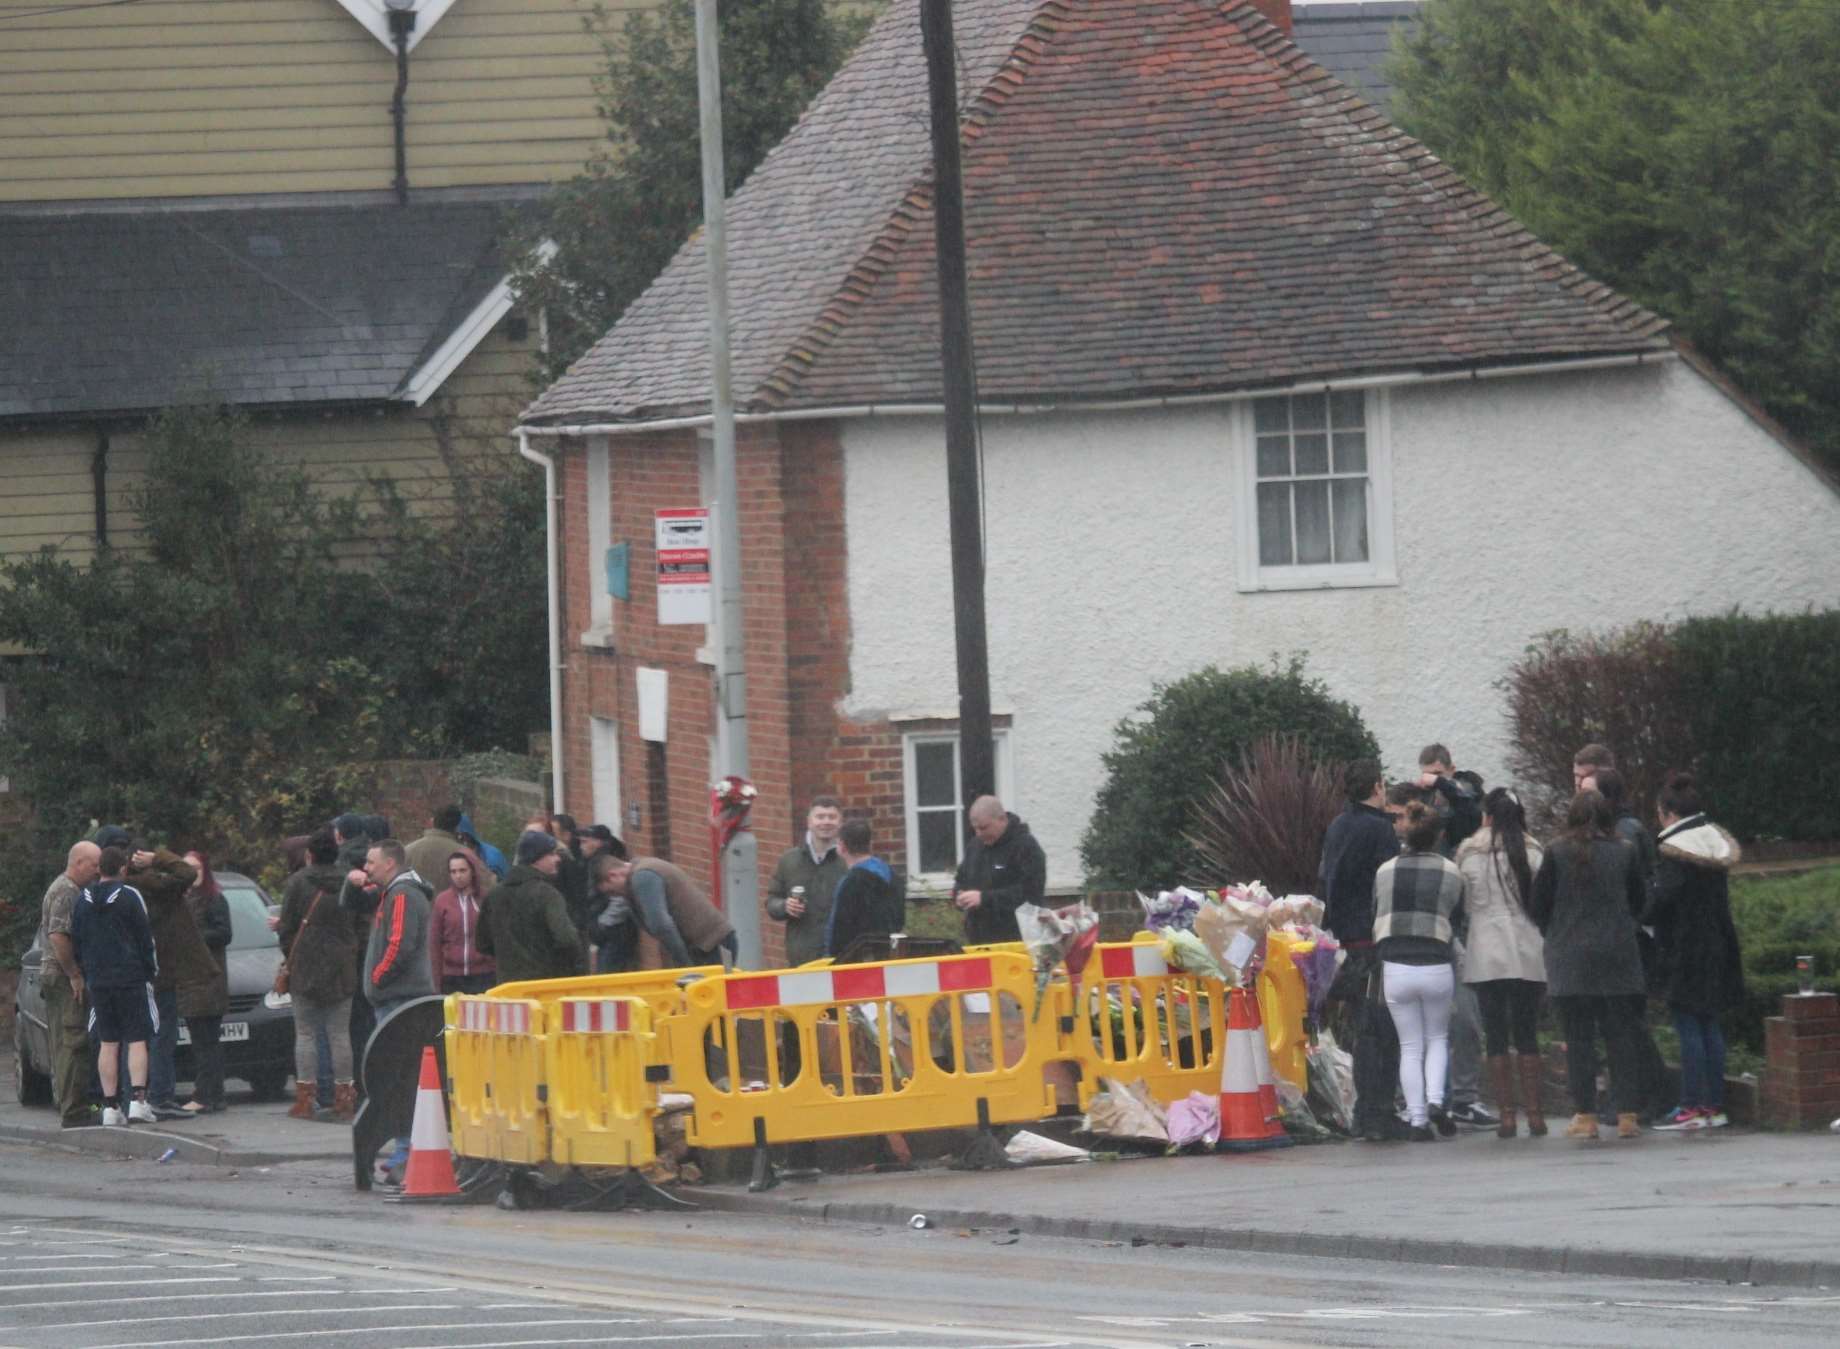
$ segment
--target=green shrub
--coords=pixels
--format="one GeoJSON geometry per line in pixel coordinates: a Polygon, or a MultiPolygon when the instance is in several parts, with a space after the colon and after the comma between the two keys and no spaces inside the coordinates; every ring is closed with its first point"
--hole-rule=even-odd
{"type": "Polygon", "coordinates": [[[1690,714],[1691,738],[1714,817],[1742,838],[1840,839],[1840,610],[1795,615],[1729,615],[1686,620],[1671,631],[1690,714]]]}
{"type": "Polygon", "coordinates": [[[1294,655],[1289,662],[1222,670],[1212,666],[1165,685],[1156,685],[1151,697],[1115,727],[1114,747],[1102,757],[1108,775],[1096,798],[1094,813],[1080,846],[1091,883],[1135,888],[1168,887],[1207,868],[1187,836],[1196,804],[1206,796],[1212,782],[1235,766],[1260,735],[1292,732],[1311,753],[1329,761],[1379,756],[1377,746],[1354,705],[1335,699],[1321,681],[1306,676],[1303,657],[1294,655]]]}
{"type": "Polygon", "coordinates": [[[1734,921],[1742,950],[1746,987],[1745,1004],[1724,1019],[1734,1041],[1760,1051],[1764,1041],[1764,1018],[1780,1014],[1780,997],[1798,990],[1795,957],[1805,954],[1814,956],[1815,986],[1822,991],[1840,991],[1840,865],[1799,875],[1782,877],[1734,877],[1731,888],[1734,921]]]}
{"type": "Polygon", "coordinates": [[[1612,748],[1641,815],[1652,822],[1655,797],[1670,771],[1691,768],[1701,775],[1709,812],[1741,838],[1840,839],[1840,611],[1787,615],[1734,613],[1688,620],[1675,625],[1639,624],[1598,634],[1547,633],[1532,645],[1501,681],[1511,724],[1510,770],[1533,793],[1535,815],[1571,797],[1571,755],[1589,741],[1612,748]]]}

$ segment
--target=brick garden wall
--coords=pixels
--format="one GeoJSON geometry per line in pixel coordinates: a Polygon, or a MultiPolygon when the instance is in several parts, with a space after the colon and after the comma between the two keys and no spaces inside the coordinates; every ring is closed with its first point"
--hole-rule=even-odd
{"type": "Polygon", "coordinates": [[[1763,1084],[1766,1122],[1780,1127],[1799,1128],[1824,1127],[1840,1116],[1840,997],[1831,992],[1808,995],[1787,995],[1782,998],[1782,1015],[1765,1020],[1767,1066],[1763,1084]]]}

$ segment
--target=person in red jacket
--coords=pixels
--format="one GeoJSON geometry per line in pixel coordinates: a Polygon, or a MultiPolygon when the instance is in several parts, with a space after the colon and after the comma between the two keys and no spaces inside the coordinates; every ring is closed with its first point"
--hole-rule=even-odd
{"type": "Polygon", "coordinates": [[[483,994],[498,982],[495,957],[480,954],[476,945],[483,885],[472,855],[466,851],[454,851],[447,860],[446,869],[450,885],[435,897],[431,921],[430,948],[433,958],[433,972],[441,994],[483,994]]]}

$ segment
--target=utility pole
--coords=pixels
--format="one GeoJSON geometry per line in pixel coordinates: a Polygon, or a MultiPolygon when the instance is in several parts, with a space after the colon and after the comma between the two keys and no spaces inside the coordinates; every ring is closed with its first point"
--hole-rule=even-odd
{"type": "MultiPolygon", "coordinates": [[[[717,0],[696,0],[695,13],[705,245],[710,323],[710,362],[712,382],[712,430],[715,476],[713,583],[717,632],[717,709],[724,774],[749,778],[745,644],[741,579],[738,478],[730,358],[726,239],[726,211],[717,0]]],[[[762,961],[756,837],[744,828],[722,850],[720,878],[722,905],[737,934],[740,964],[758,969],[762,961]]]]}
{"type": "Polygon", "coordinates": [[[967,806],[978,796],[995,792],[985,605],[985,568],[981,532],[975,377],[972,359],[954,37],[950,0],[920,0],[921,26],[928,77],[934,171],[934,207],[941,317],[943,383],[959,705],[961,796],[967,806]]]}

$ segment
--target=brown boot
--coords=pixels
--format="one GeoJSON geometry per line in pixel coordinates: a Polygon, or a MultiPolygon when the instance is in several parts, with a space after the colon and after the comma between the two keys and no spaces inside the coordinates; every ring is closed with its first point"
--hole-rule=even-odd
{"type": "Polygon", "coordinates": [[[1504,1139],[1514,1138],[1517,1134],[1513,1077],[1508,1055],[1489,1056],[1488,1062],[1493,1090],[1499,1114],[1498,1137],[1504,1139]]]}
{"type": "Polygon", "coordinates": [[[295,1103],[288,1112],[288,1118],[311,1120],[315,1118],[316,1100],[316,1086],[313,1082],[301,1083],[296,1081],[295,1103]]]}
{"type": "Polygon", "coordinates": [[[1576,1113],[1565,1131],[1565,1137],[1571,1138],[1595,1140],[1599,1138],[1599,1123],[1597,1114],[1583,1113],[1576,1113]]]}
{"type": "Polygon", "coordinates": [[[1618,1116],[1617,1135],[1618,1139],[1628,1139],[1640,1137],[1642,1132],[1638,1114],[1631,1112],[1620,1112],[1618,1116]]]}
{"type": "Polygon", "coordinates": [[[1543,1115],[1541,1096],[1543,1063],[1539,1054],[1520,1054],[1518,1058],[1522,1103],[1525,1109],[1528,1132],[1531,1137],[1545,1137],[1549,1130],[1543,1115]]]}
{"type": "Polygon", "coordinates": [[[347,1081],[335,1083],[335,1093],[333,1112],[340,1122],[349,1123],[354,1119],[357,1107],[357,1095],[354,1083],[347,1081]]]}

